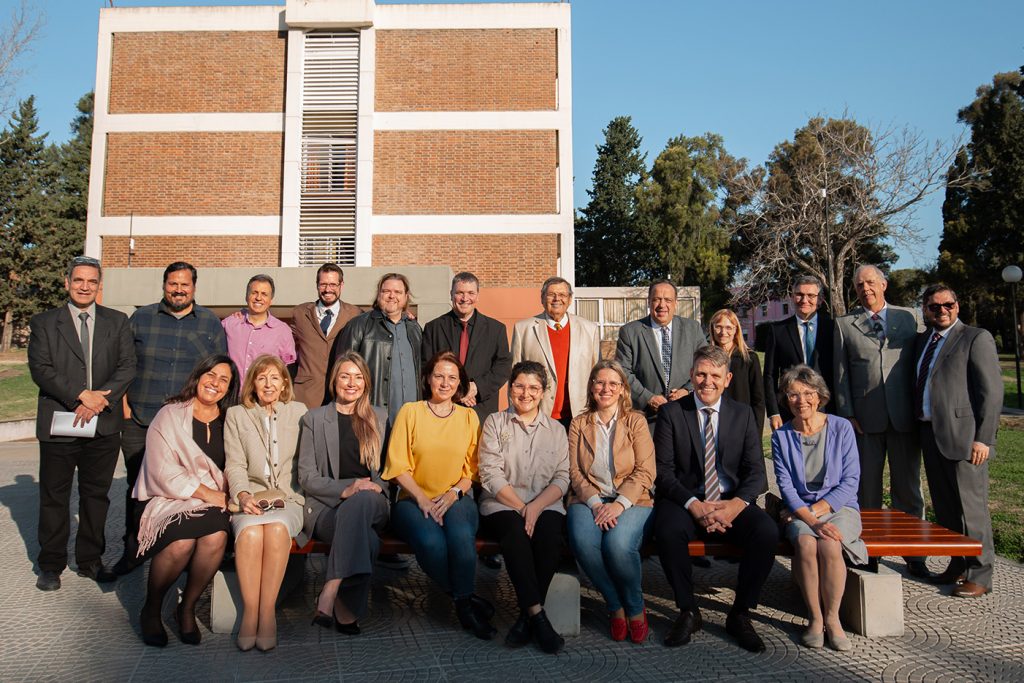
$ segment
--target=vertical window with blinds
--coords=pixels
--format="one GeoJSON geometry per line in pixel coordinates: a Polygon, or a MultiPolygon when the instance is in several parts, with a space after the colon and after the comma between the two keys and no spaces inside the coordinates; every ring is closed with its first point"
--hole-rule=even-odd
{"type": "Polygon", "coordinates": [[[302,130],[299,217],[299,261],[302,266],[319,265],[327,261],[350,266],[355,264],[356,210],[356,149],[359,61],[359,31],[314,31],[305,34],[302,98],[302,130]]]}

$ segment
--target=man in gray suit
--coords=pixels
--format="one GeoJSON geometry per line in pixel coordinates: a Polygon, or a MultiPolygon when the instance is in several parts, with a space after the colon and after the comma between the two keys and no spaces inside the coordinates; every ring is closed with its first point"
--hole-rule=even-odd
{"type": "MultiPolygon", "coordinates": [[[[862,508],[882,508],[883,469],[888,455],[892,507],[921,519],[924,509],[920,471],[921,460],[916,423],[911,400],[914,377],[913,341],[923,328],[914,310],[887,304],[884,297],[888,279],[876,266],[862,265],[854,273],[854,285],[862,308],[836,319],[834,361],[836,369],[835,396],[836,413],[850,420],[856,430],[861,467],[859,503],[862,508]]],[[[922,578],[931,576],[922,558],[906,558],[910,575],[922,578]]]]}
{"type": "Polygon", "coordinates": [[[649,316],[623,325],[619,331],[616,353],[616,358],[623,367],[628,380],[634,407],[644,410],[652,431],[659,407],[687,395],[692,389],[690,376],[693,354],[697,349],[706,345],[707,341],[700,325],[697,321],[676,316],[678,293],[677,286],[666,280],[660,280],[650,284],[648,292],[649,316]]]}
{"type": "Polygon", "coordinates": [[[918,337],[915,344],[916,376],[914,399],[930,492],[938,523],[956,532],[981,540],[983,548],[981,557],[953,557],[946,571],[932,579],[932,583],[957,584],[952,593],[956,597],[978,597],[991,592],[994,557],[993,536],[988,504],[988,461],[993,454],[1004,391],[994,339],[988,331],[958,322],[959,305],[955,292],[945,285],[938,284],[927,287],[922,298],[925,319],[930,329],[918,337]]]}

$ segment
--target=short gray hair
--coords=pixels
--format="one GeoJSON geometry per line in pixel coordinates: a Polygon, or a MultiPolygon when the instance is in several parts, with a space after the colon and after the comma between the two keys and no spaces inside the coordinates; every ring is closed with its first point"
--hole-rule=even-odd
{"type": "Polygon", "coordinates": [[[805,364],[798,364],[786,370],[780,378],[778,387],[780,403],[786,404],[788,400],[786,395],[793,384],[798,382],[809,386],[818,394],[820,407],[824,407],[831,397],[831,393],[822,375],[812,368],[805,364]]]}
{"type": "Polygon", "coordinates": [[[563,284],[568,286],[570,298],[573,294],[572,286],[567,280],[561,277],[555,276],[554,277],[550,277],[542,283],[541,296],[542,300],[546,298],[548,290],[552,285],[563,284]]]}
{"type": "Polygon", "coordinates": [[[861,272],[868,269],[875,271],[881,279],[883,281],[887,282],[888,279],[885,273],[877,266],[870,264],[861,264],[854,270],[853,279],[855,282],[861,272]]]}
{"type": "Polygon", "coordinates": [[[815,285],[818,289],[819,296],[824,289],[822,282],[817,276],[809,274],[804,274],[793,279],[790,291],[795,292],[796,288],[803,285],[815,285]]]}
{"type": "Polygon", "coordinates": [[[99,260],[83,255],[74,257],[67,266],[66,273],[66,279],[70,281],[74,271],[77,267],[83,266],[96,268],[99,274],[99,278],[102,282],[102,268],[99,260]]]}
{"type": "Polygon", "coordinates": [[[691,367],[695,367],[700,361],[706,361],[710,362],[717,367],[724,367],[728,368],[730,364],[730,357],[721,347],[708,345],[696,349],[693,355],[693,361],[691,367]]]}
{"type": "Polygon", "coordinates": [[[270,285],[272,298],[275,295],[276,291],[274,280],[270,275],[264,274],[258,274],[251,277],[247,283],[246,288],[246,298],[250,292],[252,284],[256,282],[262,282],[270,285]]]}

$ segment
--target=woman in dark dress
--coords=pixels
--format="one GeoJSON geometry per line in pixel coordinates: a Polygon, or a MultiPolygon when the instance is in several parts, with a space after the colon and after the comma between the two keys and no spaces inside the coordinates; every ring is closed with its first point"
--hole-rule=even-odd
{"type": "Polygon", "coordinates": [[[138,500],[148,501],[140,522],[139,553],[151,557],[146,600],[139,618],[144,643],[161,648],[168,643],[161,616],[164,597],[183,571],[188,570],[188,579],[176,612],[180,639],[187,644],[199,644],[200,635],[195,618],[196,602],[219,568],[227,543],[229,523],[224,465],[223,421],[226,410],[236,402],[239,382],[235,365],[227,355],[211,355],[199,361],[180,393],[167,401],[148,428],[145,455],[133,495],[138,500]]]}
{"type": "Polygon", "coordinates": [[[759,434],[763,434],[766,411],[762,373],[758,357],[744,342],[738,318],[734,312],[728,309],[722,309],[715,312],[710,319],[709,326],[711,345],[721,347],[730,357],[730,371],[733,376],[723,395],[752,407],[755,416],[756,426],[759,434]]]}

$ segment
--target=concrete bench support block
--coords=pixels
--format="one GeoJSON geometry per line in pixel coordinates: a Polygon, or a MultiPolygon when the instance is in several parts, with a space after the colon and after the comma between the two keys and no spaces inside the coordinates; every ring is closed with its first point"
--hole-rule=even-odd
{"type": "Polygon", "coordinates": [[[904,607],[901,575],[886,566],[879,566],[877,573],[856,569],[848,569],[846,587],[839,613],[844,624],[856,634],[872,638],[892,636],[902,636],[904,632],[904,607]]]}
{"type": "Polygon", "coordinates": [[[555,631],[564,636],[578,636],[580,632],[580,582],[576,576],[564,573],[555,573],[545,599],[544,609],[555,631]]]}
{"type": "MultiPolygon", "coordinates": [[[[240,624],[242,600],[238,578],[236,571],[217,571],[211,584],[211,628],[214,633],[236,633],[240,624]]],[[[305,569],[305,555],[291,555],[289,560],[278,597],[278,605],[303,581],[305,569]]]]}

